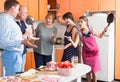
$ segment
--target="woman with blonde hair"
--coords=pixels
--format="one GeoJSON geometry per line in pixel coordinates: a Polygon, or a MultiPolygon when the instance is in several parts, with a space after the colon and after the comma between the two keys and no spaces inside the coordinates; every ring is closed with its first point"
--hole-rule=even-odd
{"type": "Polygon", "coordinates": [[[51,61],[52,59],[53,45],[55,43],[56,39],[57,29],[54,24],[54,19],[55,21],[54,15],[52,13],[48,13],[46,16],[45,21],[43,23],[39,23],[35,31],[36,38],[37,37],[41,38],[39,39],[41,40],[35,41],[35,43],[38,47],[39,48],[34,48],[34,55],[36,67],[37,68],[42,65],[45,66],[47,62],[51,61]]]}

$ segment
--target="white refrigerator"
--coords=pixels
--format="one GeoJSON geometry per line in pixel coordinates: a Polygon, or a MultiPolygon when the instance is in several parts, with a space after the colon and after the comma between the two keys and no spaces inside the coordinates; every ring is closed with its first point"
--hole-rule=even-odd
{"type": "MultiPolygon", "coordinates": [[[[96,37],[97,42],[100,50],[100,56],[101,66],[101,70],[102,71],[98,72],[98,80],[102,81],[106,81],[111,82],[113,79],[114,81],[114,64],[115,48],[115,22],[114,22],[110,24],[109,29],[106,33],[104,37],[101,39],[100,39],[96,37]]],[[[97,13],[96,11],[94,14],[93,12],[91,16],[88,16],[89,24],[92,28],[95,28],[97,32],[101,33],[103,31],[104,27],[108,26],[107,25],[107,16],[108,14],[104,12],[105,13],[99,12],[97,13]]]]}

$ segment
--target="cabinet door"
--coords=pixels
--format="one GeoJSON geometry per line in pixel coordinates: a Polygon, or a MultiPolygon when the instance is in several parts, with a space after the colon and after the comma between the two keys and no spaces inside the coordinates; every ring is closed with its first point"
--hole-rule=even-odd
{"type": "Polygon", "coordinates": [[[4,11],[4,4],[5,0],[0,0],[0,12],[3,11],[4,11]]]}
{"type": "Polygon", "coordinates": [[[27,52],[26,54],[26,58],[25,71],[26,71],[32,68],[36,68],[35,67],[34,54],[33,52],[27,52]]]}
{"type": "Polygon", "coordinates": [[[116,79],[120,80],[120,35],[119,37],[120,33],[120,27],[119,29],[120,25],[120,0],[116,0],[116,29],[115,27],[116,31],[116,43],[115,41],[116,47],[115,45],[116,49],[115,47],[116,52],[115,59],[115,79],[116,79]]]}
{"type": "Polygon", "coordinates": [[[70,11],[70,0],[57,0],[57,3],[60,4],[60,7],[58,11],[60,14],[62,18],[62,16],[63,14],[69,11],[70,11]]]}
{"type": "Polygon", "coordinates": [[[47,15],[48,11],[47,4],[48,6],[48,1],[46,0],[39,0],[39,6],[38,4],[39,10],[38,8],[39,12],[38,11],[39,15],[39,19],[41,20],[44,20],[46,15],[47,15]]]}
{"type": "Polygon", "coordinates": [[[98,0],[93,0],[95,1],[91,0],[85,0],[83,1],[83,5],[84,9],[83,7],[84,12],[89,11],[98,11],[98,5],[99,7],[98,3],[99,4],[98,0]]]}
{"type": "Polygon", "coordinates": [[[28,0],[18,0],[20,4],[26,6],[28,9],[28,0]]]}
{"type": "MultiPolygon", "coordinates": [[[[39,10],[38,2],[41,0],[28,0],[28,14],[34,17],[35,20],[38,20],[39,18],[38,14],[39,14],[38,10],[39,10]]],[[[43,2],[43,4],[44,4],[44,3],[43,2]]],[[[40,5],[41,5],[41,4],[40,3],[40,5]]]]}
{"type": "MultiPolygon", "coordinates": [[[[75,20],[78,20],[81,15],[83,15],[84,11],[83,10],[84,6],[83,8],[83,1],[85,0],[77,0],[73,1],[75,0],[70,0],[70,10],[73,14],[75,20]]],[[[87,0],[87,1],[88,1],[89,0],[87,0]]]]}
{"type": "Polygon", "coordinates": [[[56,62],[60,62],[62,58],[63,54],[63,49],[56,49],[56,62]]]}
{"type": "Polygon", "coordinates": [[[113,0],[106,0],[102,1],[104,0],[99,0],[99,11],[110,11],[108,10],[112,11],[110,10],[115,10],[115,2],[117,1],[113,0]]]}

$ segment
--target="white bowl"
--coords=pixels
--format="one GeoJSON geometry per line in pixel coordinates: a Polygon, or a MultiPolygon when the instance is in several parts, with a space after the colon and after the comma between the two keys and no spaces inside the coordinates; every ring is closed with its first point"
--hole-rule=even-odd
{"type": "Polygon", "coordinates": [[[73,68],[59,68],[58,71],[59,74],[63,76],[68,76],[72,74],[74,70],[73,68]]]}

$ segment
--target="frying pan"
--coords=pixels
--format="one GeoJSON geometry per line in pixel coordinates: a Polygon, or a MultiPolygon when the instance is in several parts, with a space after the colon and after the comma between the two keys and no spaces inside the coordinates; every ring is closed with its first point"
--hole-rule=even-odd
{"type": "Polygon", "coordinates": [[[26,19],[26,22],[28,25],[32,25],[34,22],[34,18],[32,16],[28,16],[26,19]]]}
{"type": "Polygon", "coordinates": [[[107,21],[108,25],[106,26],[108,26],[113,22],[114,18],[114,14],[113,13],[109,13],[107,17],[107,21]]]}

